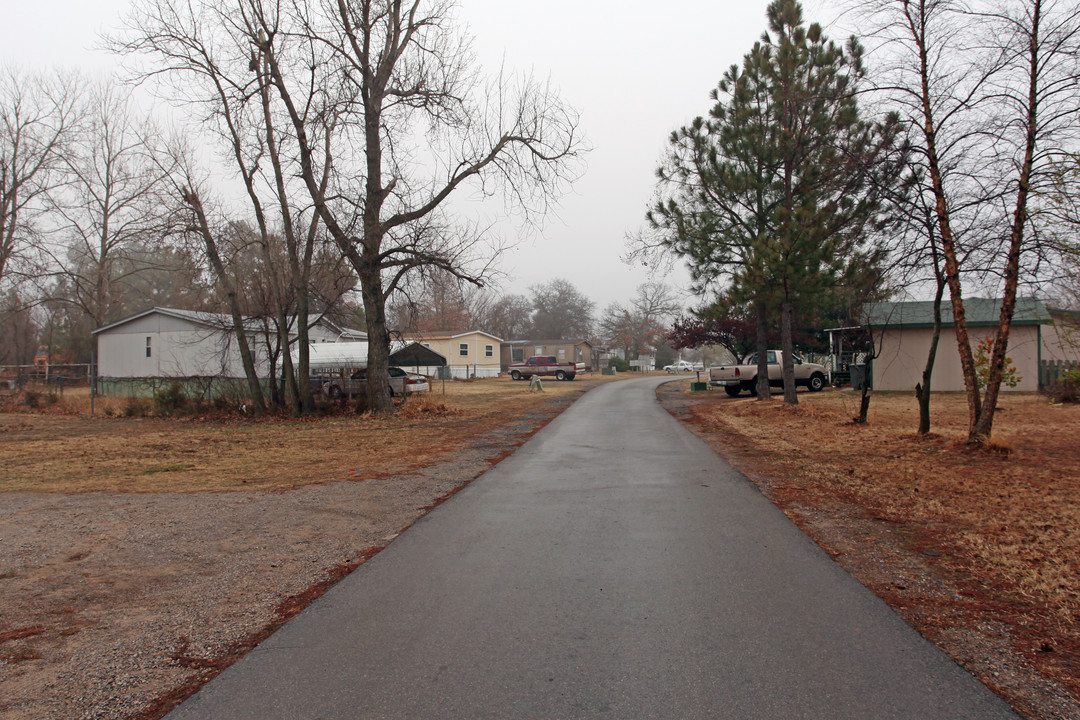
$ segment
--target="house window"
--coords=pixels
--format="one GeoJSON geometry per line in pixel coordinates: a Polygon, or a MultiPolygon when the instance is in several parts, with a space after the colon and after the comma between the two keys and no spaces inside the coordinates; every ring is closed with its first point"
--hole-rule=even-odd
{"type": "Polygon", "coordinates": [[[535,346],[533,355],[536,356],[544,355],[544,346],[535,346]]]}
{"type": "Polygon", "coordinates": [[[492,344],[486,344],[485,347],[485,357],[490,358],[494,357],[494,349],[492,344]]]}
{"type": "Polygon", "coordinates": [[[566,353],[566,352],[565,348],[559,348],[558,351],[558,357],[560,361],[565,361],[566,353]]]}
{"type": "Polygon", "coordinates": [[[511,358],[513,363],[519,363],[524,362],[524,348],[512,348],[511,352],[513,357],[511,358]]]}
{"type": "Polygon", "coordinates": [[[145,357],[150,358],[152,355],[152,348],[151,344],[152,338],[150,337],[146,337],[145,344],[145,357]]]}
{"type": "Polygon", "coordinates": [[[468,357],[469,353],[469,348],[468,343],[459,343],[459,356],[464,357],[468,357]]]}

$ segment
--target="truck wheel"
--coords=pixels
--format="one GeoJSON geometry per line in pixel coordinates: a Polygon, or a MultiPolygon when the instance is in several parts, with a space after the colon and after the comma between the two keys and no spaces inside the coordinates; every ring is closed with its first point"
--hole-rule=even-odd
{"type": "Polygon", "coordinates": [[[510,376],[513,381],[517,381],[521,379],[521,374],[516,370],[512,371],[511,370],[510,376]]]}
{"type": "Polygon", "coordinates": [[[824,376],[820,373],[813,373],[809,379],[808,387],[811,392],[817,392],[823,389],[826,381],[824,376]]]}
{"type": "Polygon", "coordinates": [[[566,374],[561,370],[560,370],[556,372],[555,376],[557,381],[562,381],[566,379],[566,374]]]}
{"type": "Polygon", "coordinates": [[[741,386],[725,386],[725,392],[731,397],[737,397],[741,392],[741,386]]]}

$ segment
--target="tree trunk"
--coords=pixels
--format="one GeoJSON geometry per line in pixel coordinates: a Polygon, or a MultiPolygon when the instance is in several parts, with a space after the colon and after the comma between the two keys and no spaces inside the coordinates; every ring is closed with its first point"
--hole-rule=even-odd
{"type": "Polygon", "coordinates": [[[935,201],[935,213],[938,223],[945,263],[945,279],[949,289],[957,344],[961,362],[969,413],[969,428],[974,428],[981,411],[981,400],[974,360],[967,329],[959,271],[959,262],[952,232],[951,221],[941,170],[941,166],[937,148],[937,130],[931,98],[930,83],[930,57],[924,36],[915,31],[914,38],[917,45],[920,67],[920,98],[923,117],[923,134],[926,141],[927,164],[935,201]]]}
{"type": "Polygon", "coordinates": [[[756,321],[757,371],[756,386],[758,400],[771,400],[771,393],[767,360],[768,342],[767,305],[760,298],[755,301],[756,321]]]}
{"type": "Polygon", "coordinates": [[[377,258],[365,248],[362,258],[364,262],[359,273],[368,337],[367,381],[366,390],[369,410],[376,415],[394,409],[388,385],[389,351],[390,338],[386,320],[381,276],[377,258]]]}
{"type": "Polygon", "coordinates": [[[934,313],[934,321],[931,342],[926,363],[922,375],[922,383],[916,386],[916,393],[918,401],[920,417],[917,434],[922,435],[928,434],[931,428],[930,405],[930,396],[932,384],[932,375],[941,333],[942,320],[941,315],[941,307],[945,287],[944,282],[939,281],[937,287],[933,305],[934,313]]]}
{"type": "Polygon", "coordinates": [[[257,417],[266,413],[266,406],[254,359],[254,355],[249,344],[237,293],[234,285],[226,272],[211,231],[199,195],[193,190],[184,190],[182,198],[194,213],[198,224],[197,228],[204,241],[208,257],[226,292],[230,308],[234,330],[251,400],[253,404],[253,412],[257,417]]]}
{"type": "Polygon", "coordinates": [[[799,403],[796,390],[793,359],[794,348],[793,341],[793,326],[794,314],[793,303],[788,299],[784,299],[781,308],[781,348],[782,352],[781,365],[781,370],[783,382],[784,403],[788,405],[795,405],[799,403]]]}
{"type": "Polygon", "coordinates": [[[306,284],[307,273],[303,274],[304,282],[297,284],[297,336],[298,360],[296,367],[298,400],[300,415],[309,415],[313,410],[313,396],[310,383],[310,364],[309,360],[310,350],[309,327],[309,301],[306,284]]]}
{"type": "Polygon", "coordinates": [[[981,413],[969,432],[968,443],[985,443],[990,437],[1006,359],[1006,353],[1015,306],[1019,276],[1019,264],[1027,215],[1026,207],[1030,188],[1030,182],[1037,139],[1038,117],[1039,39],[1042,3],[1037,1],[1034,5],[1028,51],[1029,59],[1029,83],[1027,103],[1025,153],[1018,180],[1017,193],[1008,254],[1004,276],[1005,284],[998,329],[991,354],[989,372],[981,413]]]}
{"type": "Polygon", "coordinates": [[[856,421],[860,424],[866,424],[868,421],[868,411],[871,398],[868,383],[864,380],[862,387],[860,402],[860,410],[859,415],[856,421]]]}

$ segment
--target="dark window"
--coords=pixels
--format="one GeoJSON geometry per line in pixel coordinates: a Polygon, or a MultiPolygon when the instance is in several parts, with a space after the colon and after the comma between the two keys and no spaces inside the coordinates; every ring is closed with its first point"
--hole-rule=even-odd
{"type": "Polygon", "coordinates": [[[489,358],[493,357],[494,351],[493,345],[487,344],[489,345],[485,345],[485,356],[489,358]]]}
{"type": "Polygon", "coordinates": [[[146,337],[145,352],[145,357],[150,358],[152,355],[152,349],[151,345],[152,337],[146,337]]]}

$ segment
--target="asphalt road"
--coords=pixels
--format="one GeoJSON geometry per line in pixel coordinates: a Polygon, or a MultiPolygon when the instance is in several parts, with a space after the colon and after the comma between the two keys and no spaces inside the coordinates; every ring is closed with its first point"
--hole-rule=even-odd
{"type": "Polygon", "coordinates": [[[1009,707],[904,623],[892,610],[851,578],[741,476],[661,409],[653,392],[663,377],[604,384],[590,392],[515,453],[421,521],[170,715],[173,720],[192,718],[251,719],[459,718],[463,719],[618,718],[875,719],[1016,718],[1009,707]]]}

